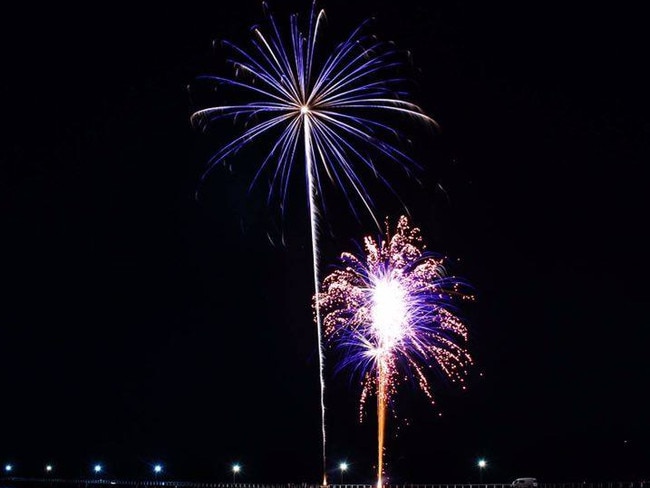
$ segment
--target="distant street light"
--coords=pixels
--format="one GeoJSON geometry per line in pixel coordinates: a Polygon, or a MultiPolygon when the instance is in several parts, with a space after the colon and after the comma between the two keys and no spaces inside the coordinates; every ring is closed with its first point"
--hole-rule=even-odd
{"type": "Polygon", "coordinates": [[[348,464],[345,462],[341,462],[339,466],[340,472],[340,483],[343,484],[343,475],[347,470],[348,468],[348,464]]]}
{"type": "Polygon", "coordinates": [[[483,479],[483,471],[484,469],[487,465],[487,463],[485,459],[481,458],[482,459],[479,459],[477,464],[479,468],[479,473],[480,481],[478,482],[482,483],[483,479]]]}
{"type": "Polygon", "coordinates": [[[236,477],[236,476],[241,470],[241,466],[238,464],[234,464],[232,467],[233,479],[233,483],[235,483],[236,477]]]}

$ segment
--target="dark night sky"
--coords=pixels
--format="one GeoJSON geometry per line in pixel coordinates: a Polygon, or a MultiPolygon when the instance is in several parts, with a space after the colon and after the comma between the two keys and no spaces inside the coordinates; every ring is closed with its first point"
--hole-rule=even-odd
{"type": "MultiPolygon", "coordinates": [[[[208,137],[191,126],[188,118],[199,102],[188,88],[198,75],[225,70],[224,52],[211,46],[214,39],[226,38],[245,45],[249,26],[263,19],[260,1],[160,4],[148,9],[117,3],[89,4],[73,8],[54,3],[40,9],[25,3],[3,19],[0,91],[4,124],[0,149],[0,211],[2,234],[0,333],[1,409],[0,462],[14,462],[17,474],[38,475],[46,461],[54,463],[62,476],[86,476],[93,461],[105,462],[110,477],[147,476],[150,462],[163,461],[169,478],[228,481],[231,461],[243,463],[242,482],[319,481],[321,474],[316,338],[310,310],[311,276],[306,222],[300,218],[301,192],[291,199],[292,220],[285,224],[286,245],[278,245],[277,219],[270,218],[258,193],[247,196],[246,187],[256,163],[255,149],[233,163],[233,172],[216,168],[195,199],[200,176],[211,153],[236,130],[208,137]]],[[[367,16],[378,16],[372,31],[413,53],[413,98],[441,124],[442,130],[417,142],[417,157],[426,167],[423,186],[410,188],[413,216],[430,248],[461,260],[457,271],[474,284],[479,299],[467,312],[476,367],[466,393],[439,381],[437,410],[416,390],[403,390],[397,404],[410,421],[395,437],[397,422],[391,420],[387,452],[389,480],[396,482],[478,482],[476,458],[487,457],[486,481],[507,482],[518,476],[536,476],[542,481],[635,480],[650,477],[650,405],[646,274],[649,138],[646,16],[630,2],[607,3],[423,1],[375,2],[324,1],[328,13],[327,38],[340,39],[367,16]]],[[[345,481],[372,482],[376,447],[372,409],[366,423],[357,423],[358,390],[328,368],[328,456],[333,469],[344,458],[352,464],[345,481]]],[[[333,230],[324,237],[324,269],[370,228],[343,212],[329,216],[333,230]]],[[[294,1],[273,5],[281,21],[292,11],[307,12],[310,3],[294,1]]],[[[394,219],[399,209],[380,209],[394,219]]]]}

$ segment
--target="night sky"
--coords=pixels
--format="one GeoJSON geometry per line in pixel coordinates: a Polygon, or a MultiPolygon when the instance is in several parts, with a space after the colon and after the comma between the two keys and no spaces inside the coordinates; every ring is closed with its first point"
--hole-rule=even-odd
{"type": "MultiPolygon", "coordinates": [[[[151,463],[163,462],[167,478],[229,481],[232,461],[244,466],[238,480],[249,482],[319,482],[321,477],[320,413],[316,335],[311,309],[311,260],[304,183],[297,177],[284,221],[264,201],[264,191],[246,191],[265,148],[253,147],[200,181],[209,157],[238,130],[226,124],[207,134],[190,125],[189,116],[207,100],[195,84],[197,75],[228,72],[226,52],[212,43],[225,38],[245,47],[251,25],[263,21],[261,1],[159,3],[148,9],[115,2],[68,7],[57,2],[41,7],[23,3],[3,19],[1,50],[2,143],[0,149],[1,284],[0,329],[0,463],[14,463],[16,475],[38,476],[50,461],[61,477],[88,477],[93,462],[105,463],[107,476],[130,478],[149,476],[151,463]]],[[[536,476],[542,481],[650,479],[649,326],[647,316],[647,170],[650,153],[646,16],[630,2],[572,5],[567,2],[361,1],[322,1],[328,15],[324,39],[339,41],[368,16],[377,16],[371,31],[411,53],[411,97],[441,124],[440,132],[402,127],[414,142],[408,151],[425,166],[420,185],[403,181],[400,188],[429,248],[458,260],[453,271],[473,284],[478,299],[465,310],[475,364],[466,392],[435,377],[436,408],[416,389],[403,388],[396,400],[400,420],[390,418],[387,455],[389,483],[478,482],[477,458],[488,459],[483,481],[507,483],[520,476],[536,476]]],[[[327,365],[328,462],[331,482],[339,481],[338,462],[346,459],[351,466],[343,481],[372,483],[376,451],[373,409],[358,423],[358,385],[327,365]]],[[[366,219],[354,220],[333,189],[322,246],[323,272],[366,234],[378,232],[366,219]]],[[[293,12],[309,13],[309,1],[272,2],[280,22],[293,12]]],[[[394,221],[401,212],[395,202],[378,203],[380,213],[394,221]]]]}

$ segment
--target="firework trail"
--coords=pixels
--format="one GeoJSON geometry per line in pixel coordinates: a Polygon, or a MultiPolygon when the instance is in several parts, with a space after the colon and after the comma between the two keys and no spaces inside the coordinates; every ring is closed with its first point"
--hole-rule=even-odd
{"type": "Polygon", "coordinates": [[[406,217],[401,216],[394,235],[376,241],[369,236],[364,239],[366,255],[362,258],[346,252],[341,255],[341,267],[324,278],[319,300],[322,313],[325,337],[330,344],[344,350],[340,367],[352,367],[362,377],[361,410],[369,396],[375,395],[377,400],[378,444],[378,487],[382,487],[385,424],[387,410],[400,382],[409,378],[414,380],[430,401],[434,403],[432,388],[426,373],[429,368],[435,368],[453,382],[463,383],[473,360],[465,347],[468,337],[468,330],[455,312],[457,301],[474,300],[467,285],[456,277],[447,274],[444,260],[426,253],[418,228],[411,228],[406,217]]]}
{"type": "MultiPolygon", "coordinates": [[[[251,188],[264,171],[271,172],[268,198],[277,193],[284,213],[287,189],[297,161],[304,164],[311,231],[314,291],[319,289],[319,209],[324,209],[322,183],[326,179],[342,191],[354,215],[358,217],[357,205],[365,208],[379,226],[374,215],[374,205],[363,183],[364,174],[372,176],[393,191],[387,180],[375,165],[381,161],[410,173],[419,166],[396,146],[401,134],[394,126],[404,122],[400,115],[436,125],[434,121],[408,100],[401,86],[405,80],[394,74],[402,62],[400,53],[390,44],[363,33],[367,23],[363,23],[329,53],[321,54],[317,42],[324,19],[324,12],[313,3],[306,32],[300,29],[297,15],[290,16],[288,36],[284,34],[264,3],[268,30],[255,26],[248,51],[228,42],[223,42],[234,53],[229,61],[235,69],[235,77],[204,76],[200,79],[239,91],[245,97],[245,102],[219,105],[199,110],[192,115],[192,122],[204,128],[226,118],[244,123],[242,132],[219,149],[210,160],[204,177],[215,167],[253,143],[266,141],[268,149],[251,183],[251,188]],[[387,115],[400,119],[389,123],[387,115]]],[[[322,331],[320,307],[317,299],[315,304],[318,339],[322,435],[323,469],[326,473],[326,450],[322,331]]]]}

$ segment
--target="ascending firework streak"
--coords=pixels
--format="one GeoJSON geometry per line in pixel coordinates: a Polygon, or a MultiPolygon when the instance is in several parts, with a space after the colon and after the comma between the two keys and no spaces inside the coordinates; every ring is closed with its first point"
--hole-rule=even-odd
{"type": "Polygon", "coordinates": [[[473,300],[469,287],[456,277],[447,275],[444,260],[425,253],[418,228],[410,228],[406,217],[401,216],[394,235],[378,242],[369,236],[364,239],[366,255],[362,258],[346,252],[341,255],[342,266],[324,279],[319,298],[326,338],[330,343],[343,349],[344,353],[340,367],[353,367],[362,377],[361,410],[368,396],[375,394],[377,401],[378,442],[378,487],[382,487],[385,424],[387,408],[400,382],[412,377],[433,404],[434,398],[425,370],[435,367],[453,381],[463,383],[472,360],[464,345],[467,341],[467,329],[455,312],[455,303],[459,300],[473,300]]]}
{"type": "MultiPolygon", "coordinates": [[[[268,153],[262,161],[252,182],[251,187],[263,171],[272,166],[269,196],[278,192],[283,203],[295,161],[303,154],[311,229],[314,287],[316,292],[319,283],[318,234],[318,194],[322,195],[321,180],[325,177],[342,190],[356,216],[355,202],[360,202],[374,218],[373,203],[364,187],[361,175],[366,170],[390,189],[388,183],[375,166],[373,157],[394,163],[408,173],[419,167],[407,155],[385,139],[398,137],[400,132],[383,119],[379,114],[401,114],[434,124],[416,105],[403,99],[406,94],[398,88],[404,80],[391,74],[400,65],[399,54],[391,45],[363,34],[364,22],[328,55],[318,55],[316,42],[324,19],[324,11],[318,11],[313,4],[306,34],[299,28],[297,14],[290,17],[288,42],[284,39],[272,15],[266,10],[269,32],[254,27],[250,51],[225,43],[234,52],[231,61],[237,77],[206,76],[200,77],[224,86],[238,89],[251,98],[245,103],[214,106],[195,112],[191,120],[205,127],[220,119],[234,119],[246,122],[241,134],[222,147],[211,159],[204,175],[244,147],[267,136],[271,137],[268,153]]],[[[323,468],[326,473],[325,422],[322,333],[318,299],[315,305],[317,318],[323,443],[323,468]]]]}

